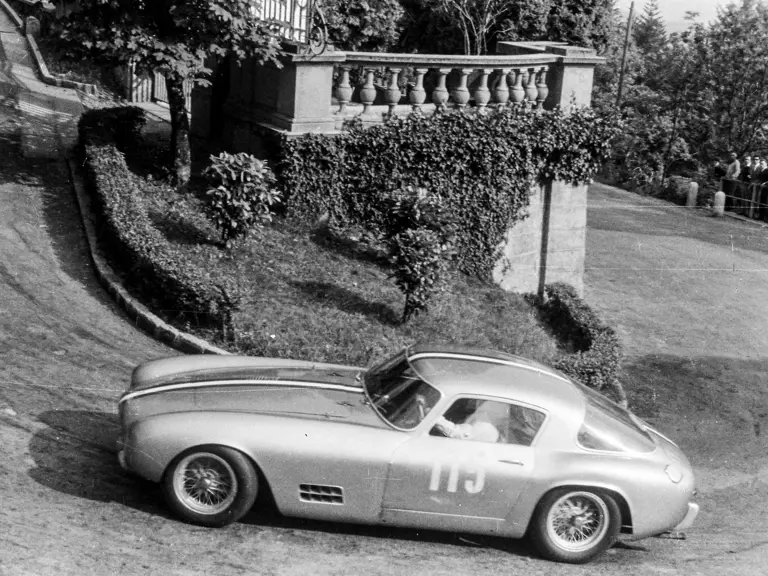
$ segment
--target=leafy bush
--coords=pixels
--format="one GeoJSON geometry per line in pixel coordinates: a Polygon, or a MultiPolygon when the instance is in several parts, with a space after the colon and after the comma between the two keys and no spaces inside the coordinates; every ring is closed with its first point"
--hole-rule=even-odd
{"type": "MultiPolygon", "coordinates": [[[[85,122],[81,122],[80,133],[84,139],[81,143],[89,187],[99,219],[100,231],[113,259],[125,277],[128,285],[146,299],[155,302],[169,317],[206,326],[228,328],[231,324],[232,313],[238,306],[238,291],[229,280],[215,277],[210,270],[191,265],[183,252],[170,246],[161,233],[153,226],[139,192],[135,187],[135,179],[127,167],[124,156],[113,144],[107,143],[111,129],[109,123],[97,117],[101,111],[94,110],[85,115],[85,122]],[[105,132],[97,133],[94,127],[107,126],[105,132]]],[[[114,110],[105,110],[104,118],[114,118],[114,110]]]]}
{"type": "Polygon", "coordinates": [[[545,287],[547,299],[542,306],[542,312],[548,323],[562,340],[571,342],[576,351],[572,354],[566,355],[555,363],[554,367],[585,385],[600,391],[607,387],[616,390],[621,389],[617,378],[622,356],[622,347],[614,330],[603,323],[594,312],[576,293],[572,286],[562,283],[554,283],[545,287]]]}
{"type": "Polygon", "coordinates": [[[451,243],[453,239],[455,224],[444,209],[442,199],[436,195],[430,195],[425,188],[414,188],[409,186],[394,193],[391,200],[392,206],[385,224],[384,234],[387,248],[394,268],[393,275],[397,285],[406,297],[403,322],[407,322],[412,316],[426,310],[428,302],[435,292],[442,290],[443,277],[452,251],[451,243]]]}
{"type": "Polygon", "coordinates": [[[382,230],[389,213],[388,199],[392,191],[409,186],[420,186],[441,196],[446,211],[454,216],[458,224],[456,244],[457,266],[464,272],[480,277],[488,277],[498,259],[498,253],[507,230],[524,216],[531,190],[538,182],[553,178],[582,184],[590,180],[609,153],[609,141],[618,130],[618,123],[589,109],[541,111],[534,112],[523,105],[485,113],[447,112],[428,118],[415,114],[368,128],[355,124],[338,136],[309,135],[284,141],[278,175],[285,196],[288,216],[300,222],[311,222],[324,213],[339,227],[358,226],[370,230],[382,230]]]}
{"type": "Polygon", "coordinates": [[[208,214],[221,233],[222,240],[228,247],[232,240],[245,235],[252,226],[272,222],[271,206],[280,200],[280,192],[274,188],[275,179],[265,160],[261,161],[247,153],[230,154],[223,151],[219,156],[211,156],[211,164],[204,172],[211,187],[207,192],[205,207],[208,214]]]}

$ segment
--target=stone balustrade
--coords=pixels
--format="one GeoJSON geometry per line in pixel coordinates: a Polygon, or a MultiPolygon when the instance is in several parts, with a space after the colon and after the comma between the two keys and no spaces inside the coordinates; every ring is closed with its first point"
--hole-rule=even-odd
{"type": "Polygon", "coordinates": [[[536,107],[543,107],[549,95],[548,74],[551,65],[557,63],[557,58],[546,54],[490,56],[450,56],[415,54],[363,53],[347,52],[335,68],[335,83],[332,102],[333,113],[341,121],[357,116],[368,122],[381,121],[384,117],[413,112],[428,114],[449,108],[475,107],[480,110],[524,102],[536,107]]]}
{"type": "Polygon", "coordinates": [[[575,102],[579,105],[590,105],[594,69],[603,59],[596,56],[594,50],[548,42],[498,42],[496,55],[478,56],[345,52],[331,49],[315,55],[302,44],[284,42],[281,68],[249,61],[240,66],[232,62],[229,73],[229,93],[223,112],[226,122],[224,130],[228,140],[245,149],[258,147],[253,141],[266,131],[291,137],[309,132],[337,133],[347,121],[357,117],[366,125],[374,124],[394,115],[404,115],[415,112],[427,115],[449,108],[476,108],[480,110],[526,102],[535,107],[551,108],[575,102]]]}

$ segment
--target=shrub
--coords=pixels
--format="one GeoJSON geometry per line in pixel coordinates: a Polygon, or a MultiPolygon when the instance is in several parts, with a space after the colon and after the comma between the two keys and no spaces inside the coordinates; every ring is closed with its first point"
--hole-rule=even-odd
{"type": "Polygon", "coordinates": [[[622,347],[614,330],[603,323],[594,312],[576,293],[572,286],[562,283],[554,283],[545,287],[547,299],[542,306],[542,312],[547,322],[561,339],[572,343],[575,353],[564,356],[554,364],[556,368],[585,385],[600,391],[607,387],[618,391],[619,398],[623,396],[617,377],[622,357],[622,347]]]}
{"type": "MultiPolygon", "coordinates": [[[[89,187],[99,219],[100,232],[114,262],[123,274],[129,287],[161,308],[166,316],[206,326],[227,328],[231,325],[232,313],[237,309],[239,298],[238,291],[228,279],[214,278],[209,270],[190,265],[183,252],[172,247],[152,223],[132,175],[126,164],[124,156],[112,143],[106,143],[112,128],[102,119],[92,117],[102,111],[94,110],[80,127],[80,133],[84,139],[81,143],[89,187]],[[94,127],[107,126],[106,132],[96,133],[94,127]]],[[[106,110],[104,118],[113,118],[113,111],[106,110]]]]}
{"type": "Polygon", "coordinates": [[[211,164],[204,172],[211,187],[207,192],[205,205],[206,211],[220,231],[222,240],[228,247],[232,240],[245,235],[251,226],[272,222],[271,206],[280,200],[280,193],[274,187],[275,179],[265,160],[261,161],[246,153],[231,154],[223,152],[218,156],[211,156],[211,164]]]}
{"type": "Polygon", "coordinates": [[[577,109],[567,114],[561,110],[534,112],[523,105],[481,114],[470,112],[446,112],[428,118],[415,114],[368,128],[355,123],[339,136],[309,135],[284,141],[278,175],[286,200],[287,216],[301,222],[314,222],[319,214],[327,214],[338,227],[356,226],[381,231],[388,216],[388,199],[393,191],[408,186],[421,186],[431,191],[439,191],[446,211],[454,216],[458,224],[456,247],[457,266],[462,272],[487,278],[498,260],[498,252],[508,229],[525,216],[531,190],[536,184],[553,178],[576,183],[588,183],[609,153],[609,140],[619,125],[589,109],[577,109]]]}
{"type": "Polygon", "coordinates": [[[435,292],[442,290],[443,280],[448,261],[452,254],[452,246],[455,224],[445,210],[441,198],[436,195],[430,195],[425,188],[414,188],[410,186],[395,192],[390,200],[391,207],[385,220],[384,231],[385,242],[393,265],[393,276],[399,289],[405,294],[406,299],[403,317],[403,322],[407,322],[411,317],[427,309],[429,300],[435,292]]]}

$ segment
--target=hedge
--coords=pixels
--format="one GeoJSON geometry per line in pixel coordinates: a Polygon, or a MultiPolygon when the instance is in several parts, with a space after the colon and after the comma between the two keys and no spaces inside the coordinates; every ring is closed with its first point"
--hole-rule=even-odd
{"type": "Polygon", "coordinates": [[[618,378],[623,353],[621,344],[614,330],[603,323],[595,313],[576,293],[572,286],[562,283],[555,283],[545,286],[546,301],[540,305],[544,318],[560,339],[571,342],[575,349],[574,353],[565,356],[555,363],[555,368],[585,385],[599,391],[609,388],[616,392],[621,402],[627,403],[618,378]]]}
{"type": "Polygon", "coordinates": [[[228,328],[238,304],[237,291],[230,281],[219,278],[214,279],[209,270],[198,267],[189,262],[181,251],[174,249],[152,223],[134,177],[127,166],[124,155],[117,147],[116,139],[124,149],[136,144],[132,139],[138,135],[143,119],[143,110],[136,108],[90,110],[84,114],[79,125],[81,150],[89,189],[98,220],[99,230],[114,262],[125,277],[128,287],[163,310],[168,317],[204,326],[228,328]]]}

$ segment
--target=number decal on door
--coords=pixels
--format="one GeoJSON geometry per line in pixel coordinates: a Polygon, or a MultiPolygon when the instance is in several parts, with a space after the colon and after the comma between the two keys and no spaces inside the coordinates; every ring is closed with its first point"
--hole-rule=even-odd
{"type": "MultiPolygon", "coordinates": [[[[480,466],[469,464],[463,467],[459,462],[451,462],[447,468],[447,483],[444,489],[450,493],[454,493],[458,491],[460,475],[464,480],[462,486],[465,491],[470,494],[475,494],[479,493],[483,490],[485,481],[485,470],[480,466]]],[[[443,482],[443,462],[439,461],[434,462],[430,478],[429,490],[435,492],[441,491],[443,482]]]]}

